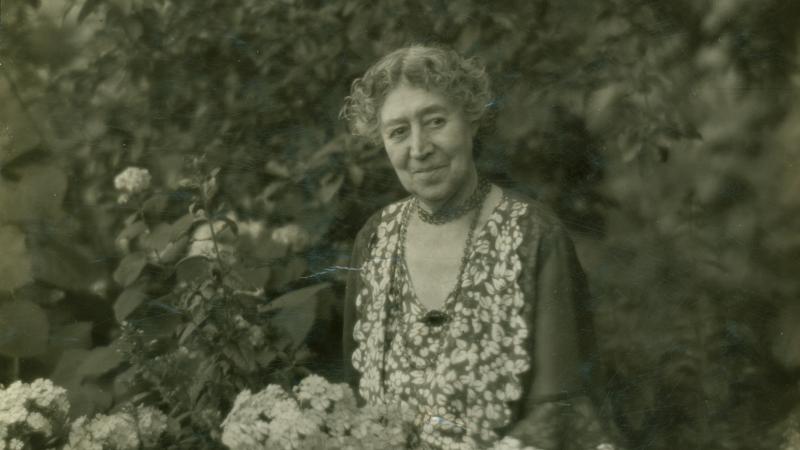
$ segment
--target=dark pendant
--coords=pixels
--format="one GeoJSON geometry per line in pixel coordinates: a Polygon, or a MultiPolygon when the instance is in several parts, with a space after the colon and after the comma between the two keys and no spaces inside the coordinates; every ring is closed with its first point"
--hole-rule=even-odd
{"type": "Polygon", "coordinates": [[[449,317],[446,313],[439,310],[431,310],[422,317],[422,322],[430,326],[440,326],[444,324],[449,321],[449,317]]]}

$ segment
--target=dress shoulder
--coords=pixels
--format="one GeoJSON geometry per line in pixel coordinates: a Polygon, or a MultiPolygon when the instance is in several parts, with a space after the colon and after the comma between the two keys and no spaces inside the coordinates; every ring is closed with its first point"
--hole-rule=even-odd
{"type": "Polygon", "coordinates": [[[408,201],[410,197],[406,197],[406,198],[396,201],[380,209],[372,214],[367,220],[358,232],[354,241],[354,257],[363,256],[361,252],[368,250],[370,244],[374,238],[379,225],[386,215],[385,213],[394,209],[408,201]]]}
{"type": "Polygon", "coordinates": [[[524,218],[527,231],[531,229],[536,229],[544,234],[565,232],[563,224],[551,207],[540,200],[531,197],[517,191],[504,189],[504,192],[511,200],[525,204],[527,208],[527,212],[524,218]]]}

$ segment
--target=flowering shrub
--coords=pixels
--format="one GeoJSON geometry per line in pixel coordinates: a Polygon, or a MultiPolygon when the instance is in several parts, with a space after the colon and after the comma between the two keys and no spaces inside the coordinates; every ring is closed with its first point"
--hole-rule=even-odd
{"type": "Polygon", "coordinates": [[[90,419],[82,417],[73,422],[69,436],[69,441],[63,450],[138,450],[144,448],[157,448],[160,437],[166,428],[166,417],[162,412],[150,407],[140,406],[129,410],[110,415],[99,414],[90,419]]]}
{"type": "MultiPolygon", "coordinates": [[[[187,178],[181,179],[179,190],[166,193],[143,190],[130,204],[136,211],[126,220],[117,240],[124,255],[114,275],[115,281],[124,288],[115,305],[116,318],[121,324],[117,343],[128,366],[124,388],[127,396],[146,395],[150,404],[168,406],[169,442],[173,445],[194,448],[220,448],[219,425],[239,392],[273,382],[288,387],[310,372],[306,365],[312,354],[306,342],[317,316],[319,300],[329,283],[319,283],[299,289],[288,287],[307,271],[305,259],[298,255],[310,245],[312,239],[304,228],[292,222],[273,227],[259,220],[243,220],[229,208],[216,186],[220,168],[209,169],[203,156],[189,160],[187,178]]],[[[292,419],[298,425],[305,422],[292,419]]]]}
{"type": "Polygon", "coordinates": [[[66,390],[55,385],[48,379],[38,379],[29,384],[18,381],[13,383],[4,389],[0,389],[0,450],[18,450],[44,447],[56,440],[66,427],[69,408],[66,390]]]}
{"type": "MultiPolygon", "coordinates": [[[[366,405],[359,408],[353,392],[347,384],[334,384],[317,375],[310,375],[304,379],[289,392],[274,384],[255,394],[248,390],[239,393],[230,412],[222,423],[222,443],[232,450],[357,449],[425,449],[429,448],[420,440],[418,414],[403,404],[366,405]]],[[[539,450],[533,447],[524,445],[516,438],[506,436],[492,446],[490,450],[539,450]]],[[[467,444],[462,444],[457,448],[467,450],[478,450],[467,444]]]]}
{"type": "Polygon", "coordinates": [[[232,450],[279,449],[372,449],[376,448],[399,449],[409,448],[414,442],[413,413],[400,407],[369,405],[361,408],[357,407],[354,395],[347,384],[331,384],[320,376],[312,375],[303,379],[290,393],[274,384],[255,394],[248,390],[243,391],[237,396],[232,409],[223,422],[222,442],[232,450]]]}
{"type": "Polygon", "coordinates": [[[118,198],[118,203],[127,203],[131,195],[145,191],[149,187],[152,177],[147,169],[135,167],[129,167],[117,175],[114,180],[114,185],[116,189],[122,192],[118,198]]]}
{"type": "Polygon", "coordinates": [[[127,405],[119,412],[109,415],[99,414],[91,418],[83,416],[69,424],[68,419],[70,408],[66,390],[53,384],[50,379],[38,379],[28,384],[18,381],[0,390],[0,450],[32,450],[62,448],[60,444],[67,442],[62,450],[139,450],[160,448],[159,441],[166,427],[166,418],[163,413],[151,407],[141,406],[134,408],[127,405]]]}
{"type": "MultiPolygon", "coordinates": [[[[0,249],[0,293],[16,297],[13,315],[1,304],[0,329],[14,341],[0,345],[0,372],[27,379],[51,375],[71,393],[90,400],[85,408],[103,410],[131,392],[108,387],[122,361],[104,347],[127,318],[144,353],[124,362],[128,375],[151,384],[149,401],[176,407],[169,420],[182,418],[187,436],[201,434],[183,414],[192,410],[217,427],[234,396],[263,375],[248,365],[252,354],[270,378],[289,385],[309,359],[301,344],[277,343],[265,316],[282,314],[273,306],[304,275],[321,273],[337,255],[349,253],[351,239],[369,214],[398,197],[400,188],[382,151],[349,138],[335,116],[352,80],[379,56],[405,42],[436,40],[485,60],[496,84],[497,131],[480,137],[483,157],[503,149],[485,168],[510,171],[518,186],[556,207],[568,223],[599,238],[576,243],[597,293],[598,338],[610,367],[609,388],[620,424],[634,446],[657,450],[676,448],[775,449],[757,433],[765,424],[752,421],[796,389],[796,376],[784,377],[772,360],[784,361],[792,375],[800,365],[795,345],[776,346],[776,358],[764,352],[768,340],[785,340],[797,321],[786,320],[787,332],[764,321],[796,302],[800,183],[792,165],[800,137],[797,65],[800,2],[599,0],[575,8],[571,3],[513,0],[489,6],[475,0],[444,2],[376,0],[365,9],[355,0],[242,2],[34,0],[4,2],[2,54],[6,60],[0,89],[0,177],[0,249]],[[138,216],[124,218],[149,189],[141,172],[130,172],[114,187],[114,176],[129,166],[148,167],[152,182],[176,190],[180,157],[200,150],[223,168],[219,183],[208,183],[206,192],[220,191],[240,217],[259,219],[244,228],[240,219],[235,253],[257,256],[258,264],[227,263],[225,235],[217,249],[200,243],[197,257],[182,259],[202,217],[186,217],[181,192],[148,199],[138,216]],[[288,224],[310,231],[321,261],[294,255],[292,234],[272,231],[288,224]],[[118,256],[124,258],[113,284],[105,262],[122,227],[118,256]],[[238,277],[262,294],[256,299],[222,286],[238,277]],[[255,326],[266,334],[244,339],[255,326]],[[205,277],[202,284],[186,280],[187,276],[205,277]]],[[[312,289],[279,302],[294,309],[278,319],[315,317],[312,289]]],[[[336,315],[326,327],[314,327],[319,339],[338,343],[336,315]]],[[[293,341],[303,341],[310,327],[292,322],[293,341]]],[[[222,220],[214,209],[205,219],[222,220]]]]}

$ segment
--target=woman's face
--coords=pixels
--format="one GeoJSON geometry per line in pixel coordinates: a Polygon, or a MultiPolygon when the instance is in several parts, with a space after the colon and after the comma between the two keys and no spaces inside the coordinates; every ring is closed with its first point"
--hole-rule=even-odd
{"type": "Polygon", "coordinates": [[[416,196],[432,208],[437,208],[466,190],[475,171],[472,149],[476,127],[466,119],[462,109],[439,94],[403,83],[389,92],[380,111],[380,132],[387,153],[401,183],[408,192],[416,196]]]}

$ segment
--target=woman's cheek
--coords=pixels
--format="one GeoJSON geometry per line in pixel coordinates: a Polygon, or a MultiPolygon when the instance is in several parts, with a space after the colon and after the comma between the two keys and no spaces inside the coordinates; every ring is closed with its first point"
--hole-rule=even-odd
{"type": "Polygon", "coordinates": [[[396,146],[394,154],[397,167],[403,170],[407,169],[408,162],[409,158],[408,152],[406,149],[404,144],[398,143],[396,146]]]}
{"type": "Polygon", "coordinates": [[[404,169],[405,163],[405,159],[402,154],[400,150],[396,145],[393,145],[390,143],[385,144],[385,148],[391,164],[396,171],[400,171],[404,169]]]}

